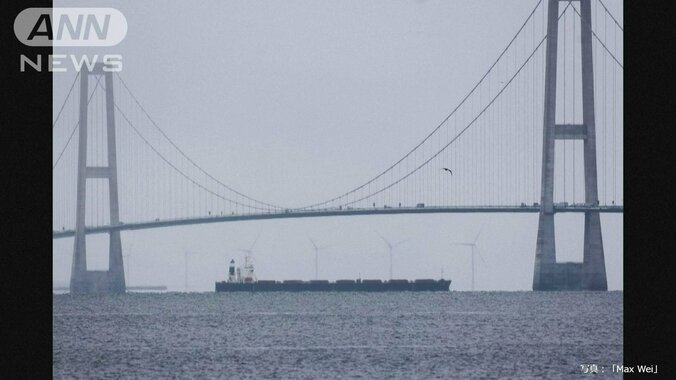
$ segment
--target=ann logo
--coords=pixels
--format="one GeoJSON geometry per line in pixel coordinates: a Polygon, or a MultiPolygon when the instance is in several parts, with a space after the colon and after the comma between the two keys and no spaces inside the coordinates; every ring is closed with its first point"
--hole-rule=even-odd
{"type": "MultiPolygon", "coordinates": [[[[110,14],[104,14],[103,26],[100,24],[95,14],[78,14],[75,26],[68,14],[64,14],[58,19],[57,40],[64,41],[64,31],[68,31],[70,40],[89,40],[92,29],[96,34],[98,39],[103,41],[107,37],[110,23],[110,14]],[[83,29],[83,21],[86,16],[86,22],[83,29]]],[[[27,38],[30,42],[37,36],[45,36],[50,42],[54,40],[51,14],[47,13],[39,16],[37,21],[27,38]]]]}
{"type": "Polygon", "coordinates": [[[80,47],[89,46],[114,46],[123,40],[127,32],[127,25],[126,18],[118,10],[111,8],[27,8],[17,15],[14,24],[14,31],[18,40],[29,46],[76,46],[80,47]]]}

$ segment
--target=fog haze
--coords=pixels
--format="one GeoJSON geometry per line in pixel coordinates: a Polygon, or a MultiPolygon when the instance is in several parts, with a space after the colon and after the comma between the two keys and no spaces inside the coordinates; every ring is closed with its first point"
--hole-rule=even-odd
{"type": "MultiPolygon", "coordinates": [[[[218,179],[251,197],[292,208],[303,206],[342,194],[376,175],[406,153],[444,119],[489,68],[538,1],[299,1],[262,1],[137,1],[101,2],[55,1],[54,7],[115,7],[126,16],[129,33],[119,46],[96,49],[97,54],[122,54],[124,67],[120,74],[152,117],[189,157],[218,179]]],[[[314,251],[308,237],[328,248],[319,252],[320,279],[389,278],[389,254],[378,232],[392,242],[407,241],[394,249],[394,278],[451,278],[453,291],[471,289],[471,248],[451,245],[455,242],[471,242],[481,228],[475,278],[477,290],[531,290],[538,216],[533,214],[439,214],[331,217],[219,223],[121,232],[127,285],[166,285],[170,291],[185,291],[186,258],[189,291],[214,291],[214,282],[224,280],[230,258],[242,264],[244,252],[261,235],[253,250],[258,279],[314,279],[314,251]]],[[[623,289],[623,214],[601,214],[609,291],[623,289]]],[[[582,261],[583,213],[556,215],[557,261],[582,261]]],[[[53,280],[56,285],[69,284],[73,238],[53,240],[53,280]]],[[[89,269],[107,269],[107,235],[88,235],[87,242],[89,269]]],[[[59,108],[76,73],[54,73],[54,109],[59,108]]],[[[605,4],[622,23],[622,1],[608,0],[605,4]]],[[[55,53],[88,53],[85,48],[55,49],[55,53]]],[[[617,204],[623,204],[621,186],[617,204]]]]}

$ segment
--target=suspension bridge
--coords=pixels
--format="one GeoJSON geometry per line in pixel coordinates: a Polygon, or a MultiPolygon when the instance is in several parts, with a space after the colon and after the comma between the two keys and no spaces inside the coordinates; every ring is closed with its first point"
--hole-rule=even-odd
{"type": "Polygon", "coordinates": [[[235,188],[188,156],[152,117],[120,73],[108,72],[102,64],[86,67],[76,75],[53,123],[54,152],[53,171],[53,239],[75,237],[70,289],[74,293],[125,292],[121,231],[250,220],[419,213],[539,213],[539,225],[535,251],[534,290],[578,289],[607,290],[600,213],[623,213],[622,170],[622,53],[617,42],[622,40],[623,27],[601,0],[540,0],[515,30],[515,34],[457,105],[396,161],[368,179],[326,199],[299,205],[280,205],[235,188]],[[566,212],[584,214],[584,259],[582,263],[557,263],[554,242],[554,214],[566,212]],[[109,233],[109,271],[86,270],[86,235],[109,233]]]}

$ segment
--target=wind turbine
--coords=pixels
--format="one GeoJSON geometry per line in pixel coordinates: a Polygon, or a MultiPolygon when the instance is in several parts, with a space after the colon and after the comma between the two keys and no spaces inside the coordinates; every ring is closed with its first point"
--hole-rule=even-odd
{"type": "MultiPolygon", "coordinates": [[[[469,243],[464,242],[452,243],[452,245],[461,246],[471,246],[471,257],[472,275],[471,290],[474,291],[475,289],[475,266],[474,262],[475,248],[478,250],[477,246],[477,242],[480,235],[483,229],[483,224],[473,242],[469,243]]],[[[479,256],[484,264],[485,262],[483,258],[479,253],[479,256]]]]}
{"type": "Polygon", "coordinates": [[[330,246],[329,245],[325,245],[320,247],[317,246],[313,240],[309,237],[308,238],[312,245],[314,249],[315,253],[315,279],[318,279],[318,252],[323,249],[329,248],[330,246]]]}
{"type": "Polygon", "coordinates": [[[392,279],[393,257],[393,249],[397,246],[407,241],[407,239],[398,242],[394,244],[392,244],[379,233],[376,231],[378,235],[384,242],[387,246],[389,250],[390,260],[390,280],[392,279]]]}

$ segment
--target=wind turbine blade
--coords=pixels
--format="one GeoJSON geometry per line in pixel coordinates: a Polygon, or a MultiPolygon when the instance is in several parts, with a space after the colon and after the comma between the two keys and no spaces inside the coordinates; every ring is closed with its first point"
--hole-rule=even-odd
{"type": "Polygon", "coordinates": [[[480,235],[484,227],[483,223],[473,242],[475,245],[476,243],[477,242],[480,235]]]}
{"type": "Polygon", "coordinates": [[[456,242],[452,242],[454,243],[450,243],[450,245],[455,246],[471,246],[474,244],[470,243],[456,242]]]}
{"type": "Polygon", "coordinates": [[[476,252],[483,263],[485,264],[486,262],[483,257],[483,256],[480,251],[478,247],[476,246],[475,245],[476,252]]]}
{"type": "Polygon", "coordinates": [[[258,235],[249,249],[251,251],[252,251],[255,245],[260,237],[261,234],[260,231],[258,235]]]}
{"type": "Polygon", "coordinates": [[[405,239],[403,240],[398,242],[393,245],[392,247],[395,247],[401,244],[405,243],[410,239],[405,239]]]}
{"type": "Polygon", "coordinates": [[[388,247],[389,249],[390,247],[391,250],[392,246],[389,241],[384,238],[377,230],[376,232],[378,235],[385,243],[388,247]]]}
{"type": "Polygon", "coordinates": [[[315,250],[318,250],[318,247],[317,246],[312,239],[308,236],[308,238],[315,250]]]}

